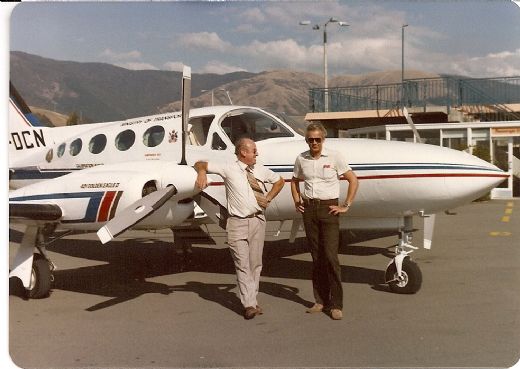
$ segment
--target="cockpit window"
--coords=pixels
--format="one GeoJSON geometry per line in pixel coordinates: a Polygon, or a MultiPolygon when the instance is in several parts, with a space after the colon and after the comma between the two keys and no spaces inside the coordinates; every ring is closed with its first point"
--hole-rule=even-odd
{"type": "Polygon", "coordinates": [[[293,137],[292,133],[278,122],[272,118],[259,112],[246,112],[239,114],[234,114],[227,117],[222,121],[221,126],[222,128],[233,144],[240,138],[247,137],[255,141],[261,141],[266,139],[282,137],[293,137]]]}
{"type": "Polygon", "coordinates": [[[94,154],[98,154],[103,151],[105,147],[107,142],[107,137],[103,134],[99,134],[91,138],[89,145],[89,151],[94,154]]]}
{"type": "Polygon", "coordinates": [[[62,157],[65,151],[66,145],[67,144],[63,143],[59,145],[57,151],[57,155],[58,157],[62,157]]]}
{"type": "Polygon", "coordinates": [[[145,146],[150,147],[154,147],[160,144],[163,140],[165,135],[165,131],[163,127],[158,125],[149,128],[146,130],[143,136],[143,142],[145,146]]]}
{"type": "Polygon", "coordinates": [[[69,149],[69,152],[71,156],[75,156],[79,154],[82,148],[82,140],[79,138],[78,138],[71,142],[69,149]]]}
{"type": "Polygon", "coordinates": [[[127,150],[134,144],[136,135],[134,131],[133,131],[129,129],[119,133],[116,137],[115,141],[115,145],[117,149],[121,151],[125,151],[127,150]]]}
{"type": "Polygon", "coordinates": [[[214,150],[224,150],[228,147],[227,146],[220,136],[216,133],[214,132],[212,137],[212,141],[211,148],[214,150]]]}

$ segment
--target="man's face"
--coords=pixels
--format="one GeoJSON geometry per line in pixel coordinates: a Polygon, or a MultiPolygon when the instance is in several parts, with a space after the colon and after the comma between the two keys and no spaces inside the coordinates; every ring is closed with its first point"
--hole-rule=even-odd
{"type": "Polygon", "coordinates": [[[249,166],[256,164],[256,158],[258,155],[256,144],[255,145],[254,141],[250,141],[245,145],[244,146],[241,150],[242,161],[249,166]]]}
{"type": "Polygon", "coordinates": [[[321,153],[322,148],[323,146],[324,138],[322,132],[319,130],[308,131],[306,138],[306,142],[308,143],[311,153],[321,153]]]}

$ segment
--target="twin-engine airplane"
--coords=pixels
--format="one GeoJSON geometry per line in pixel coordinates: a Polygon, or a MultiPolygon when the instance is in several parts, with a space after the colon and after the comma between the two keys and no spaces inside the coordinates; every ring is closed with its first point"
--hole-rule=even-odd
{"type": "MultiPolygon", "coordinates": [[[[266,211],[268,221],[282,222],[292,220],[291,240],[295,237],[301,223],[301,215],[295,211],[289,187],[296,155],[308,149],[303,137],[275,115],[258,108],[241,106],[218,106],[189,110],[190,73],[187,67],[183,79],[183,113],[167,113],[113,122],[54,128],[37,127],[29,109],[12,90],[9,108],[10,126],[9,184],[10,223],[24,223],[27,227],[9,276],[21,279],[29,297],[40,298],[49,294],[54,266],[45,252],[50,236],[61,230],[79,230],[96,231],[103,244],[128,229],[149,229],[172,228],[188,222],[195,224],[210,222],[222,225],[226,215],[226,197],[222,177],[209,175],[209,186],[202,193],[195,185],[196,173],[191,165],[200,160],[235,160],[233,142],[245,135],[256,141],[260,161],[284,178],[287,184],[266,211]]],[[[400,240],[395,250],[395,256],[387,266],[386,280],[392,291],[399,293],[414,293],[419,290],[422,280],[421,272],[409,255],[416,247],[411,245],[412,219],[415,214],[425,219],[425,247],[430,248],[433,231],[434,214],[468,203],[484,195],[506,178],[507,174],[496,167],[467,153],[430,145],[378,140],[328,138],[324,146],[341,152],[357,174],[360,184],[356,200],[350,211],[340,218],[341,227],[351,229],[391,229],[400,231],[400,240]]],[[[341,193],[346,193],[347,182],[343,179],[341,193]]]]}

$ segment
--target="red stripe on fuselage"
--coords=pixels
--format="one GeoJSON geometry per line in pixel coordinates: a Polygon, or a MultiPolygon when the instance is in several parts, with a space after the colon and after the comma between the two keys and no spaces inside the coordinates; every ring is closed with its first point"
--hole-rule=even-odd
{"type": "Polygon", "coordinates": [[[97,221],[100,222],[107,221],[111,204],[115,196],[116,192],[117,191],[110,191],[106,192],[101,202],[101,204],[98,213],[97,221]]]}
{"type": "Polygon", "coordinates": [[[358,180],[371,179],[385,179],[408,178],[413,178],[436,177],[481,177],[490,178],[488,177],[497,178],[507,178],[510,176],[506,174],[488,174],[466,173],[433,173],[429,174],[407,174],[385,175],[362,176],[358,176],[358,180]]]}
{"type": "MultiPolygon", "coordinates": [[[[496,174],[474,173],[426,173],[424,174],[412,174],[378,175],[358,176],[357,178],[360,180],[373,179],[388,179],[411,178],[416,178],[439,177],[469,177],[498,178],[502,178],[506,179],[510,176],[507,174],[496,174]]],[[[224,182],[211,182],[207,185],[212,186],[220,186],[224,185],[224,182]]],[[[285,182],[291,182],[291,179],[285,179],[285,182]]],[[[347,180],[343,177],[340,177],[341,180],[347,180]]]]}

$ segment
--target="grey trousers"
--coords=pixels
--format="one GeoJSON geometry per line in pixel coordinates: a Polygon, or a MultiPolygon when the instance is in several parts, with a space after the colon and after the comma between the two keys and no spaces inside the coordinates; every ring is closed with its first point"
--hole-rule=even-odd
{"type": "Polygon", "coordinates": [[[257,297],[259,286],[260,276],[262,268],[262,257],[265,235],[266,220],[263,214],[252,218],[245,218],[229,217],[227,221],[227,241],[235,266],[240,299],[244,307],[257,307],[257,297]]]}

